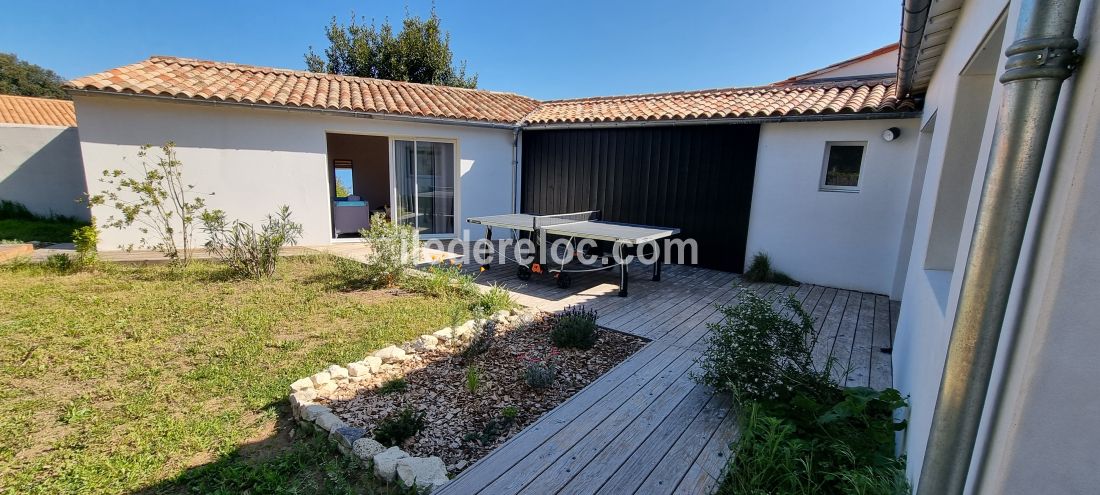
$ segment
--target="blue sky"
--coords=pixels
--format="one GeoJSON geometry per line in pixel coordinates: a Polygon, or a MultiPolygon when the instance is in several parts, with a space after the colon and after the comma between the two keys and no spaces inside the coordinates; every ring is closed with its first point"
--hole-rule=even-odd
{"type": "MultiPolygon", "coordinates": [[[[436,0],[436,7],[451,37],[455,57],[468,60],[468,70],[479,74],[479,87],[512,92],[545,99],[766,84],[898,41],[901,0],[735,1],[476,1],[436,0]]],[[[327,45],[322,29],[333,15],[345,22],[351,12],[380,20],[387,17],[397,25],[407,7],[413,14],[427,15],[433,3],[429,0],[352,2],[319,0],[281,3],[272,1],[118,1],[112,2],[56,0],[52,2],[12,2],[0,17],[0,48],[71,78],[134,62],[152,55],[172,55],[298,69],[305,68],[302,55],[311,44],[319,52],[327,45]]]]}

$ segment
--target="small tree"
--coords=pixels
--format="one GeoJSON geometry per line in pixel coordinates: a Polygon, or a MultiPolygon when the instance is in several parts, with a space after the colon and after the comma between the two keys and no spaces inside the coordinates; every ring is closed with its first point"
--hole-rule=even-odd
{"type": "Polygon", "coordinates": [[[203,229],[209,236],[209,240],[206,244],[207,249],[226,263],[237,273],[254,278],[270,277],[274,272],[281,249],[286,245],[295,245],[303,230],[301,225],[290,220],[290,208],[284,204],[275,215],[267,215],[265,222],[258,231],[250,224],[236,220],[228,221],[222,210],[204,211],[202,215],[203,229]]]}
{"type": "MultiPolygon", "coordinates": [[[[136,225],[143,235],[138,244],[161,252],[174,261],[184,264],[190,261],[195,218],[205,206],[205,200],[194,192],[194,185],[185,184],[182,175],[182,162],[178,160],[173,142],[169,141],[160,146],[143,145],[138,153],[141,163],[140,175],[122,169],[104,170],[100,182],[106,185],[106,190],[89,197],[89,205],[108,205],[116,210],[106,221],[102,227],[124,230],[136,225]],[[151,157],[148,152],[152,149],[160,150],[159,156],[151,157]]],[[[120,248],[133,249],[132,244],[120,248]]]]}
{"type": "Polygon", "coordinates": [[[364,229],[359,232],[366,241],[370,250],[365,258],[370,285],[377,288],[390,287],[398,284],[405,279],[406,271],[414,266],[418,253],[415,231],[412,226],[389,221],[384,214],[379,213],[372,216],[369,229],[364,229]]]}
{"type": "Polygon", "coordinates": [[[325,33],[329,41],[329,47],[325,49],[324,58],[314,53],[311,46],[305,57],[306,65],[310,71],[401,81],[469,88],[477,86],[477,74],[467,77],[465,61],[453,64],[453,55],[449,45],[450,34],[442,30],[440,18],[433,8],[429,17],[425,19],[407,14],[403,21],[400,32],[396,33],[388,20],[380,26],[357,21],[353,13],[349,25],[341,25],[333,18],[325,33]]]}

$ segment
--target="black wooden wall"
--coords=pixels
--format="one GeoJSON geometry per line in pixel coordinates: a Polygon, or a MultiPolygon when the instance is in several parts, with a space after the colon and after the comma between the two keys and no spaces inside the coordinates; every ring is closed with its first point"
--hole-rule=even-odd
{"type": "Polygon", "coordinates": [[[599,209],[604,220],[681,228],[683,237],[698,240],[700,265],[739,273],[743,267],[760,126],[742,124],[586,129],[529,130],[523,131],[521,209],[523,213],[548,214],[599,209]]]}

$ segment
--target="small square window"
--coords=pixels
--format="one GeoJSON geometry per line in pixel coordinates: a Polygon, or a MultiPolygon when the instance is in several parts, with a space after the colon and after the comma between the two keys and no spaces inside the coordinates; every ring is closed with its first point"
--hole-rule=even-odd
{"type": "Polygon", "coordinates": [[[821,185],[821,191],[846,191],[853,192],[858,191],[862,160],[866,142],[831,142],[826,144],[826,150],[821,185]]]}

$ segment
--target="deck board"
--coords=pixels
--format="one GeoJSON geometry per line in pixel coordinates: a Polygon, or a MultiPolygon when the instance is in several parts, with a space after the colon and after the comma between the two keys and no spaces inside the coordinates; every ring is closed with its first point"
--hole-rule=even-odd
{"type": "Polygon", "coordinates": [[[735,274],[679,265],[666,266],[659,282],[651,281],[648,269],[632,266],[629,297],[617,297],[618,270],[578,274],[569,289],[558,288],[552,277],[536,276],[528,281],[518,281],[514,265],[504,264],[478,274],[477,283],[504,285],[521,304],[553,312],[578,303],[597,311],[601,327],[649,338],[652,342],[461,473],[438,493],[448,494],[487,493],[701,493],[712,489],[722,477],[739,425],[729,397],[694,382],[690,375],[707,342],[708,324],[722,320],[718,305],[733,304],[747,291],[754,292],[783,312],[788,295],[796,298],[813,320],[817,340],[813,350],[815,361],[821,366],[830,355],[839,361],[835,376],[842,384],[887,387],[891,385],[891,356],[879,349],[891,347],[898,317],[898,303],[884,296],[809,284],[797,286],[745,283],[735,274]]]}

